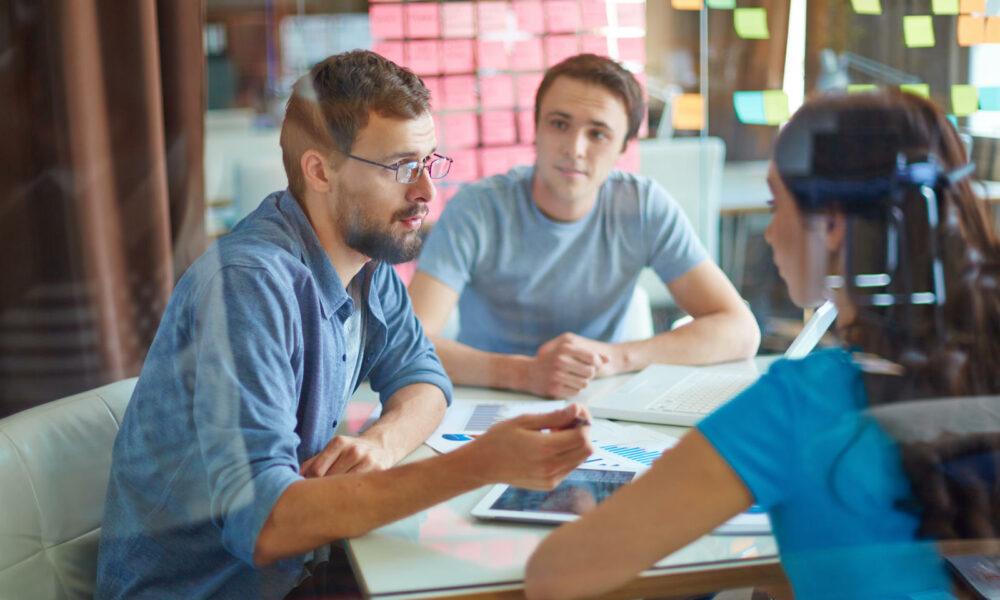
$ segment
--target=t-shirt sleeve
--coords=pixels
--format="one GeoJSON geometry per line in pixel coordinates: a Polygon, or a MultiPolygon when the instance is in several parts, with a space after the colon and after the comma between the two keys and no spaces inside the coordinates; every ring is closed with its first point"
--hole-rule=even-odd
{"type": "Polygon", "coordinates": [[[426,241],[419,257],[417,269],[433,276],[460,294],[472,278],[481,250],[480,243],[489,233],[484,217],[478,208],[476,187],[466,185],[447,204],[441,216],[434,225],[426,241]]]}
{"type": "Polygon", "coordinates": [[[193,381],[193,422],[201,460],[206,468],[211,520],[221,529],[223,545],[236,556],[251,565],[258,534],[281,493],[299,477],[296,450],[300,440],[295,431],[298,398],[292,364],[293,348],[301,348],[300,333],[288,308],[295,305],[293,295],[262,270],[244,267],[225,267],[211,277],[191,314],[198,365],[193,381]]]}
{"type": "Polygon", "coordinates": [[[809,480],[803,473],[809,463],[808,458],[802,456],[807,441],[815,439],[832,420],[831,415],[841,414],[852,402],[851,397],[856,373],[849,369],[838,351],[817,353],[801,360],[779,360],[754,385],[698,423],[697,428],[729,464],[748,487],[758,504],[768,508],[797,493],[798,486],[809,480]]]}
{"type": "Polygon", "coordinates": [[[392,267],[382,264],[375,272],[373,286],[377,286],[380,303],[387,329],[387,339],[383,350],[369,372],[369,378],[373,389],[378,392],[383,403],[398,390],[415,383],[427,383],[440,387],[449,405],[452,398],[452,385],[431,343],[424,334],[421,325],[415,315],[403,283],[392,267]]]}
{"type": "Polygon", "coordinates": [[[648,185],[643,204],[643,222],[648,251],[647,266],[651,267],[665,283],[669,283],[707,259],[708,255],[687,217],[678,204],[660,184],[648,179],[648,185]]]}

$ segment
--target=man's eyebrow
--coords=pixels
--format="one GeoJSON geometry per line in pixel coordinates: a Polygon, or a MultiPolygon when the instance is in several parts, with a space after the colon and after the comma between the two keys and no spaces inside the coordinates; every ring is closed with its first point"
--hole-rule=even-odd
{"type": "MultiPolygon", "coordinates": [[[[425,158],[423,157],[420,152],[414,150],[412,151],[401,151],[386,157],[383,160],[387,163],[391,163],[410,158],[417,159],[425,158]]],[[[428,157],[437,152],[438,148],[436,146],[425,156],[428,157]]]]}
{"type": "MultiPolygon", "coordinates": [[[[572,121],[573,119],[572,115],[561,111],[551,111],[545,115],[546,117],[550,117],[554,116],[566,119],[567,120],[572,121]]],[[[587,123],[592,126],[595,126],[607,129],[612,129],[610,125],[605,122],[598,120],[592,120],[587,123]]]]}

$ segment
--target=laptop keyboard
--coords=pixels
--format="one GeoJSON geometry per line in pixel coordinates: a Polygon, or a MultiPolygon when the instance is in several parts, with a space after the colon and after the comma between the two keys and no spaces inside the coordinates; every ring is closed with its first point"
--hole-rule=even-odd
{"type": "Polygon", "coordinates": [[[646,407],[647,411],[664,413],[679,412],[695,414],[709,414],[716,408],[749,387],[755,380],[742,373],[730,375],[716,372],[711,375],[711,381],[704,377],[692,376],[686,377],[670,389],[667,396],[655,400],[646,407]]]}

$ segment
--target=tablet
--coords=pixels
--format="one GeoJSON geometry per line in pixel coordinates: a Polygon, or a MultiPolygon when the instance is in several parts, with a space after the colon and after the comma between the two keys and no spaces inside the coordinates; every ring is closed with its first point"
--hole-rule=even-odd
{"type": "Polygon", "coordinates": [[[537,491],[501,484],[495,485],[471,511],[472,516],[482,519],[558,524],[574,520],[636,477],[639,471],[634,469],[602,467],[598,468],[580,468],[573,471],[552,491],[537,491]]]}

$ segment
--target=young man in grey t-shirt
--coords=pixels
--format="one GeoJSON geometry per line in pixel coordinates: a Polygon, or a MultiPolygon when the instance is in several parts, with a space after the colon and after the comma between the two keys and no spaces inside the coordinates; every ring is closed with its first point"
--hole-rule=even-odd
{"type": "Polygon", "coordinates": [[[465,187],[452,199],[428,239],[409,290],[415,310],[454,383],[520,390],[551,397],[573,396],[593,378],[638,370],[654,362],[697,364],[739,359],[754,355],[760,339],[756,321],[726,277],[708,257],[676,203],[652,180],[612,170],[615,162],[636,137],[643,115],[642,90],[633,75],[609,58],[585,54],[569,58],[548,70],[536,94],[535,167],[520,167],[465,187]],[[642,267],[655,269],[680,307],[694,318],[689,324],[644,340],[623,342],[625,313],[642,267]],[[439,336],[455,305],[460,307],[461,330],[457,341],[439,336]]]}

